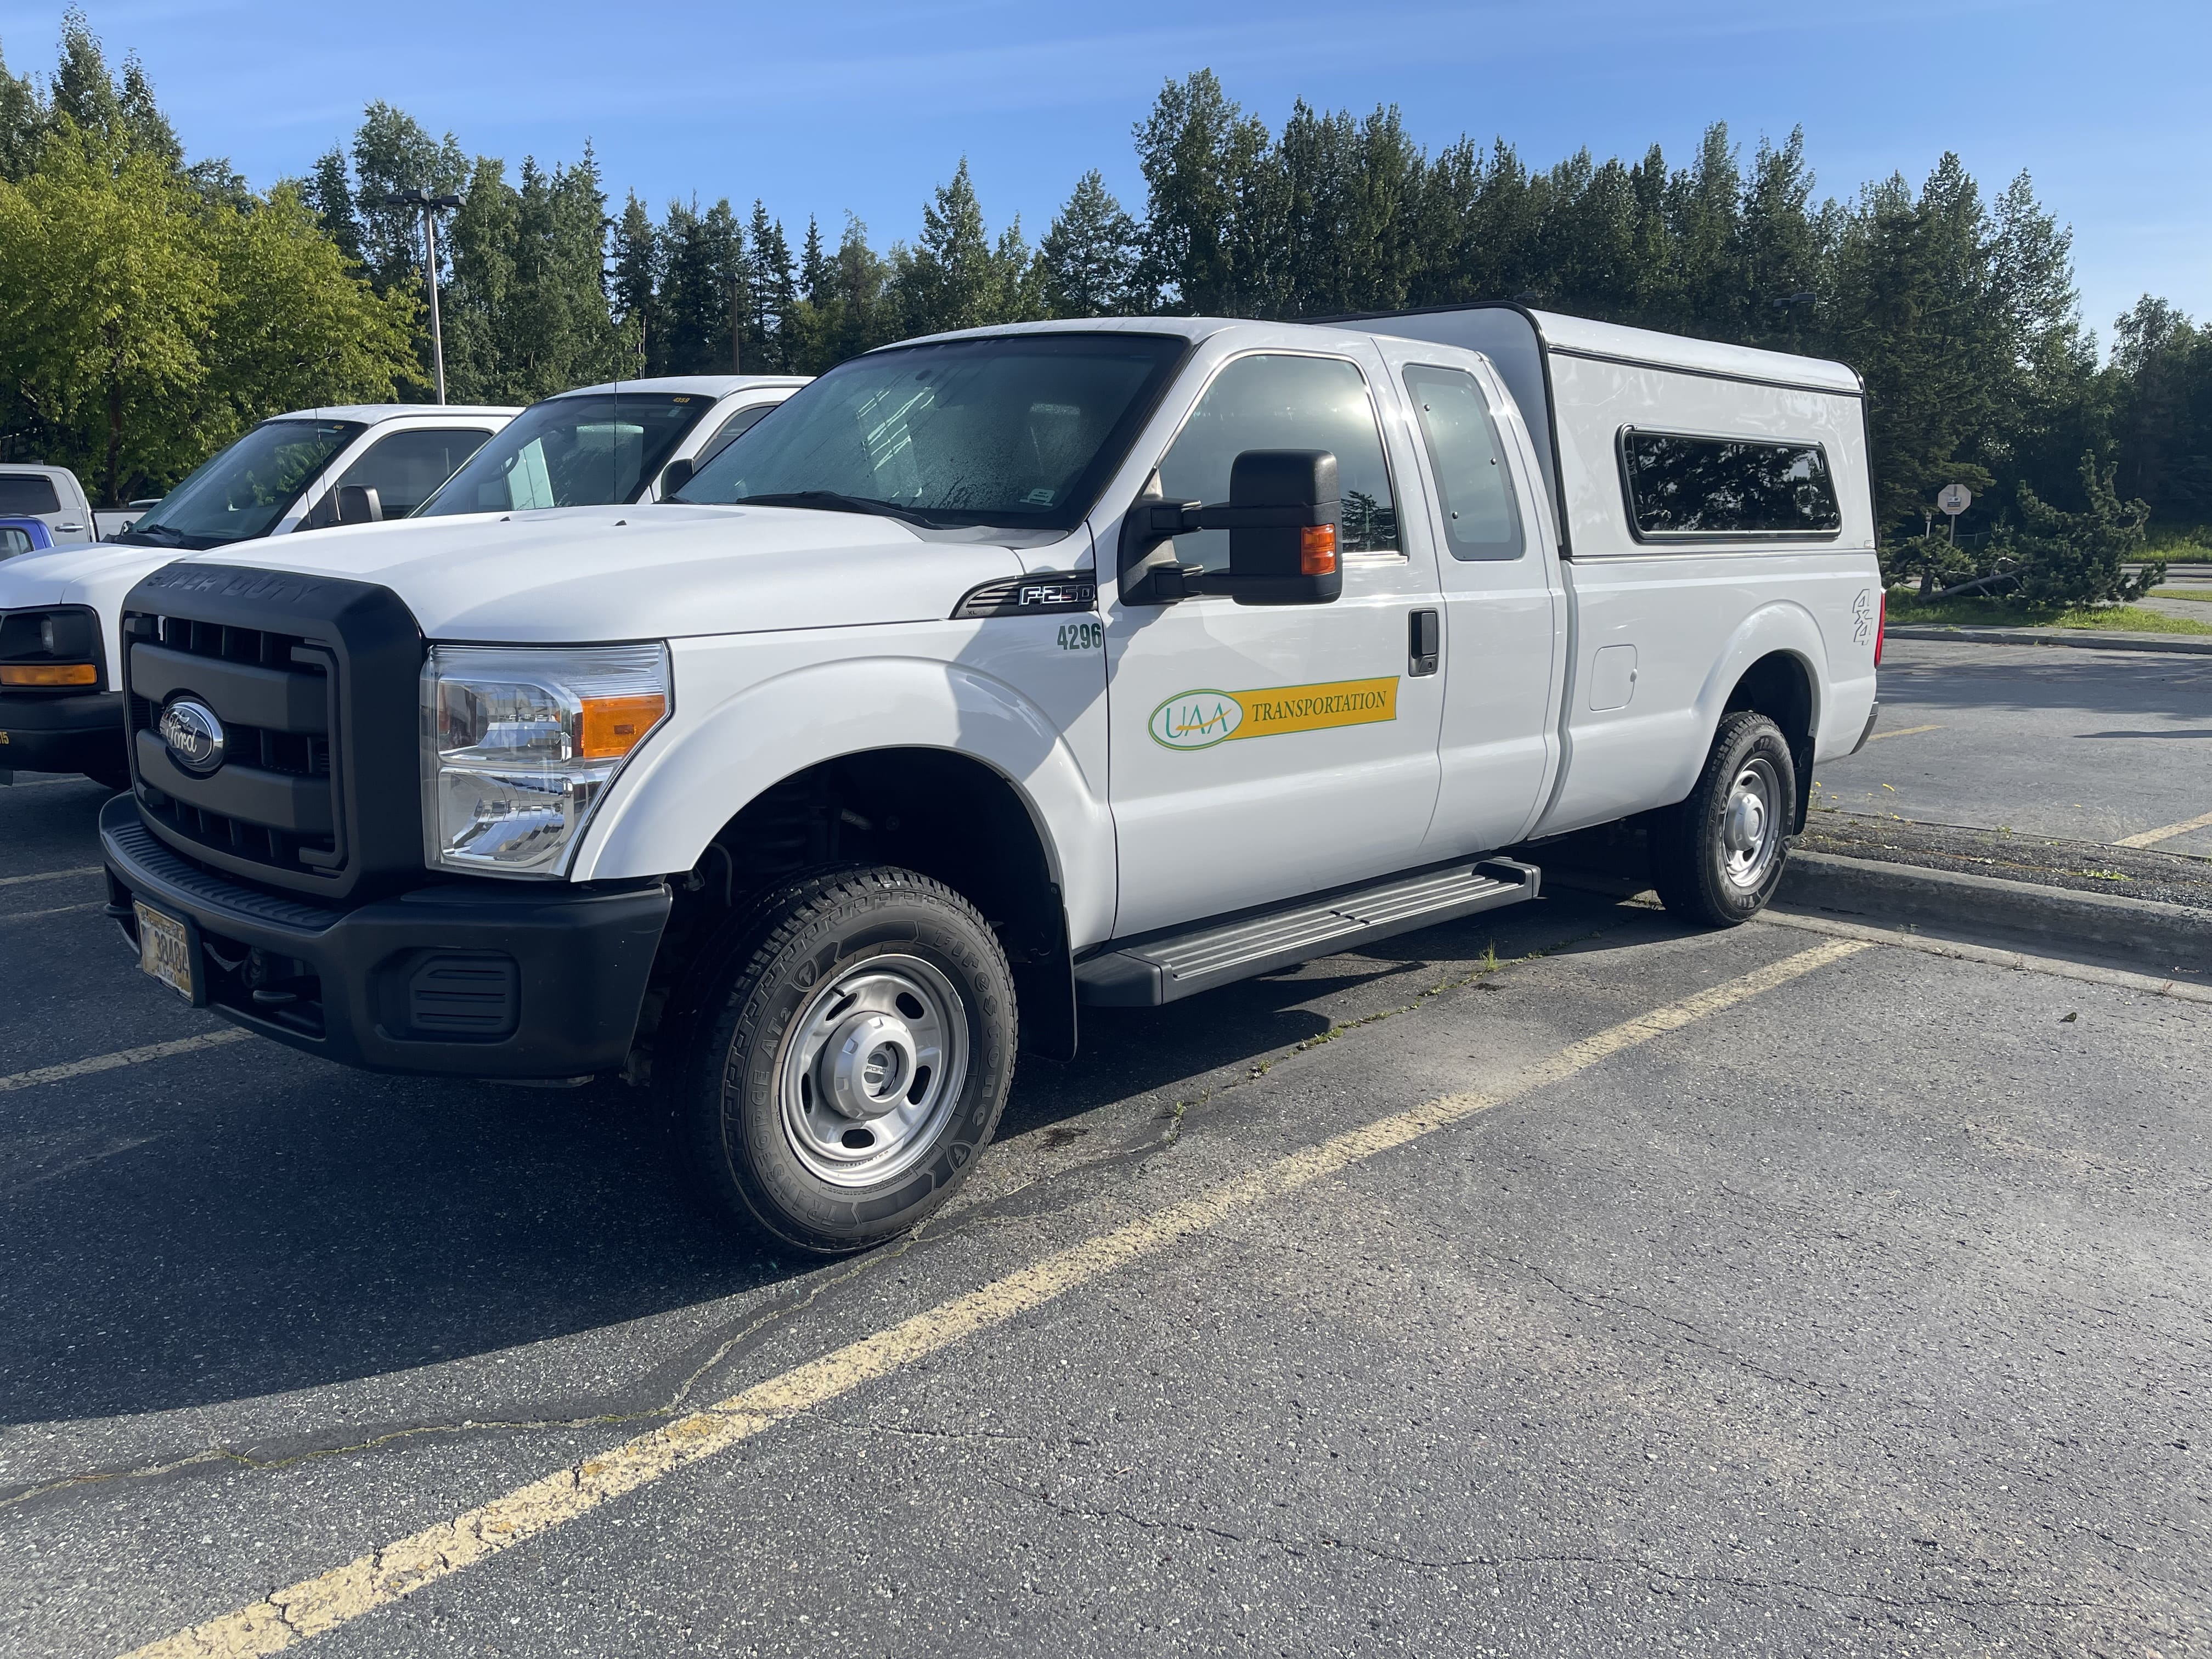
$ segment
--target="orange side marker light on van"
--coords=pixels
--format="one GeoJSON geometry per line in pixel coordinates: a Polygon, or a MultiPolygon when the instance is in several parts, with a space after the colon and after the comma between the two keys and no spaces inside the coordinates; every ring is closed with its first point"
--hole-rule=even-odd
{"type": "Polygon", "coordinates": [[[659,694],[583,700],[580,742],[580,759],[614,758],[628,754],[653,728],[666,713],[666,699],[659,694]]]}
{"type": "Polygon", "coordinates": [[[93,663],[70,665],[30,664],[0,665],[0,685],[49,688],[97,685],[100,672],[93,663]]]}
{"type": "Polygon", "coordinates": [[[1334,525],[1303,526],[1301,532],[1301,575],[1314,576],[1334,574],[1337,568],[1337,530],[1334,525]]]}

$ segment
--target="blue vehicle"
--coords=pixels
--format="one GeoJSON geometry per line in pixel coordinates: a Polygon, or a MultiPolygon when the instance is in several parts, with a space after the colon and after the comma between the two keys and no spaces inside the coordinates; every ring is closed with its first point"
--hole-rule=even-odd
{"type": "Polygon", "coordinates": [[[48,550],[55,545],[50,532],[41,518],[29,516],[0,515],[0,560],[48,550]]]}

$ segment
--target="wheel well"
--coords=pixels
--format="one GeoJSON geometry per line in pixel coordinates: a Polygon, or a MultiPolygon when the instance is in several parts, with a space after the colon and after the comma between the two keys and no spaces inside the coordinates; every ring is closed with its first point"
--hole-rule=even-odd
{"type": "Polygon", "coordinates": [[[805,871],[847,864],[888,864],[912,869],[943,881],[973,903],[997,933],[1016,977],[1024,1049],[1052,1056],[1072,1056],[1074,1046],[1073,986],[1062,899],[1042,836],[1021,796],[1001,774],[969,757],[942,749],[894,748],[846,756],[805,769],[763,791],[719,829],[691,871],[672,879],[676,900],[653,969],[640,1042],[647,1046],[661,1006],[700,951],[753,896],[805,871]]]}
{"type": "Polygon", "coordinates": [[[1796,794],[1792,834],[1802,832],[1808,806],[1814,754],[1814,698],[1811,678],[1803,662],[1792,653],[1779,651],[1768,653],[1750,665],[1735,684],[1723,705],[1723,714],[1749,709],[1765,714],[1777,724],[1790,744],[1796,778],[1796,794]]]}

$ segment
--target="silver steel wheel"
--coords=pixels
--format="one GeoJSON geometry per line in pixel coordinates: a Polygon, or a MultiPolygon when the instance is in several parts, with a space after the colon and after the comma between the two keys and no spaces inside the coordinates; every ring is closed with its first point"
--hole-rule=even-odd
{"type": "Polygon", "coordinates": [[[839,1187],[872,1186],[900,1174],[927,1155],[960,1095],[968,1066],[968,1024],[964,1006],[950,980],[933,965],[915,957],[890,954],[855,965],[817,991],[790,1028],[779,1073],[780,1114],[793,1151],[811,1173],[839,1187]]]}
{"type": "Polygon", "coordinates": [[[1740,890],[1754,890],[1763,883],[1780,848],[1784,813],[1779,779],[1771,763],[1763,757],[1754,757],[1745,762],[1729,789],[1721,824],[1722,873],[1731,884],[1740,890]]]}

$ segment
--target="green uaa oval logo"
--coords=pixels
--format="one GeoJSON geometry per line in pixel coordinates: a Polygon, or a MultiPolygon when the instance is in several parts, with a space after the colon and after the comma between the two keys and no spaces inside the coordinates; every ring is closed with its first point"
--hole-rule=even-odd
{"type": "Polygon", "coordinates": [[[1160,704],[1152,714],[1147,728],[1154,740],[1165,746],[1181,750],[1209,748],[1231,736],[1243,723],[1245,710],[1233,695],[1209,689],[1180,693],[1160,704]]]}

